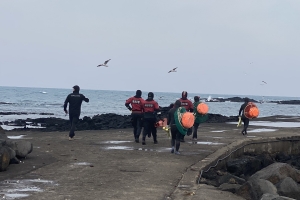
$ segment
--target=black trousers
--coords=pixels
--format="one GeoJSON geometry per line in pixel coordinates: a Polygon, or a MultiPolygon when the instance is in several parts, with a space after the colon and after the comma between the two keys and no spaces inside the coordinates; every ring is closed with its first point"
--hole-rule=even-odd
{"type": "Polygon", "coordinates": [[[197,123],[195,122],[193,126],[193,138],[196,138],[197,140],[197,131],[200,124],[201,123],[197,123]]]}
{"type": "Polygon", "coordinates": [[[151,134],[151,132],[154,140],[155,141],[157,141],[157,128],[155,127],[156,119],[150,118],[149,119],[145,118],[143,120],[144,129],[143,130],[143,139],[144,141],[147,135],[150,136],[151,134]]]}
{"type": "Polygon", "coordinates": [[[69,133],[69,137],[73,138],[75,135],[75,133],[76,125],[79,120],[79,115],[77,114],[69,114],[69,118],[71,126],[71,129],[69,133]]]}
{"type": "Polygon", "coordinates": [[[182,134],[180,133],[175,124],[174,124],[172,125],[171,126],[171,135],[172,137],[171,142],[171,146],[173,147],[177,147],[175,148],[176,150],[177,151],[178,151],[180,147],[180,142],[182,134]]]}
{"type": "Polygon", "coordinates": [[[245,117],[242,117],[242,122],[243,120],[244,127],[242,131],[242,133],[248,134],[247,133],[247,129],[249,125],[249,119],[245,117]]]}
{"type": "Polygon", "coordinates": [[[142,129],[142,119],[143,115],[142,114],[138,114],[134,113],[130,116],[132,116],[132,123],[134,130],[133,128],[133,132],[135,139],[138,139],[140,136],[142,129]]]}

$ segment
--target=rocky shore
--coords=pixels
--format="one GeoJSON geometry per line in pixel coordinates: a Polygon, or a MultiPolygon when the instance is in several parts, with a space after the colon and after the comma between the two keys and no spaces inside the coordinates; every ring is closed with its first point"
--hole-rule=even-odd
{"type": "Polygon", "coordinates": [[[300,193],[300,170],[299,155],[295,156],[288,155],[280,152],[275,154],[245,155],[241,157],[227,161],[225,169],[213,169],[207,173],[203,173],[202,183],[209,184],[219,188],[219,190],[232,192],[248,200],[286,199],[299,199],[298,197],[300,193]]]}
{"type": "MultiPolygon", "coordinates": [[[[105,114],[97,115],[90,117],[85,116],[78,122],[77,126],[77,130],[100,130],[117,129],[132,128],[131,119],[131,115],[120,115],[112,113],[108,113],[110,114],[105,114]]],[[[30,130],[28,129],[38,130],[34,128],[27,128],[30,127],[40,127],[39,131],[65,131],[69,130],[70,126],[69,121],[65,119],[58,118],[53,117],[41,118],[32,119],[28,118],[24,120],[25,119],[19,119],[11,121],[0,122],[0,125],[5,125],[23,127],[17,130],[24,130],[30,130]]],[[[208,114],[208,120],[204,123],[218,123],[233,122],[238,121],[237,116],[231,116],[229,117],[218,114],[208,114]]],[[[161,113],[160,118],[162,119],[167,117],[167,115],[169,108],[167,107],[161,107],[161,113]]]]}

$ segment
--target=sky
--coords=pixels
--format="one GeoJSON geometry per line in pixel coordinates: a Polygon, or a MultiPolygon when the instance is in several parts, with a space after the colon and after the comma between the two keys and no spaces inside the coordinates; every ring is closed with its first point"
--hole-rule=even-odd
{"type": "Polygon", "coordinates": [[[45,88],[71,88],[76,84],[85,89],[134,91],[138,89],[145,91],[168,92],[180,92],[184,90],[191,93],[210,94],[226,94],[300,97],[298,86],[300,85],[300,0],[225,0],[153,0],[149,1],[133,0],[113,0],[109,1],[97,0],[53,0],[49,1],[31,0],[1,0],[0,8],[0,86],[38,87],[45,88]],[[107,59],[111,59],[107,67],[96,67],[107,59]],[[168,73],[169,70],[178,66],[177,72],[168,73]]]}

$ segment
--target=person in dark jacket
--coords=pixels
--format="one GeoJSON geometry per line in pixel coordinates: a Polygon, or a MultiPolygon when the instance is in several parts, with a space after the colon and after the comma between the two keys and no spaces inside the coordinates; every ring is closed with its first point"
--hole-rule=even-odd
{"type": "Polygon", "coordinates": [[[241,105],[239,112],[239,118],[240,116],[243,122],[244,126],[244,127],[241,133],[244,135],[247,135],[247,129],[249,125],[249,120],[246,116],[245,118],[244,111],[245,107],[247,106],[249,102],[249,98],[246,97],[244,100],[244,104],[241,105]]]}
{"type": "Polygon", "coordinates": [[[172,148],[171,153],[180,154],[179,152],[181,137],[182,134],[179,131],[176,125],[175,121],[174,114],[181,105],[181,104],[180,100],[177,100],[174,105],[174,107],[169,110],[167,120],[167,124],[168,126],[171,130],[171,138],[172,136],[171,142],[171,146],[172,148]]]}
{"type": "MultiPolygon", "coordinates": [[[[179,100],[181,103],[181,107],[184,107],[185,108],[187,112],[193,112],[193,108],[194,108],[193,104],[188,98],[187,100],[188,93],[185,91],[183,91],[182,94],[182,98],[179,99],[179,100]]],[[[189,128],[187,134],[188,136],[192,134],[192,128],[189,128]]],[[[185,142],[184,137],[184,135],[181,135],[181,142],[185,142]]]]}
{"type": "Polygon", "coordinates": [[[142,95],[142,91],[141,90],[137,90],[136,93],[136,95],[126,100],[125,105],[131,112],[132,122],[134,128],[133,132],[136,144],[137,143],[139,143],[139,139],[142,129],[142,125],[143,109],[142,105],[144,101],[144,99],[140,96],[142,95]]]}
{"type": "Polygon", "coordinates": [[[200,103],[200,98],[199,96],[195,96],[194,99],[194,104],[193,102],[194,107],[195,123],[194,121],[193,130],[193,140],[197,140],[197,131],[200,124],[200,119],[201,115],[197,112],[197,107],[200,103]]]}
{"type": "Polygon", "coordinates": [[[80,87],[76,85],[74,86],[73,87],[73,93],[69,94],[66,99],[64,103],[64,110],[66,114],[69,114],[69,118],[71,125],[71,129],[69,133],[69,140],[72,140],[75,135],[75,132],[76,124],[78,121],[80,116],[81,110],[82,101],[89,102],[89,99],[84,96],[84,95],[79,93],[80,87]],[[67,111],[67,106],[69,103],[69,111],[67,111]]]}
{"type": "Polygon", "coordinates": [[[143,123],[144,127],[143,131],[142,144],[144,145],[146,144],[145,140],[147,135],[150,136],[151,136],[151,132],[152,133],[154,144],[157,144],[157,130],[155,125],[157,120],[156,121],[157,115],[158,110],[159,112],[159,106],[157,102],[152,98],[154,98],[154,94],[151,92],[148,93],[148,97],[143,103],[143,112],[144,110],[143,123]]]}

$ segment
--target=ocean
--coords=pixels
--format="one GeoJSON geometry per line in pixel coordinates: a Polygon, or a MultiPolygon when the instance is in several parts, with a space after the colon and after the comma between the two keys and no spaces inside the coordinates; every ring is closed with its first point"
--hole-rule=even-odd
{"type": "MultiPolygon", "coordinates": [[[[68,94],[72,92],[72,89],[35,88],[17,87],[4,87],[0,86],[0,112],[15,112],[36,113],[38,114],[16,115],[0,115],[0,122],[8,121],[12,121],[16,119],[36,118],[47,117],[54,117],[68,119],[63,110],[64,101],[68,94]],[[38,113],[52,113],[55,115],[41,115],[38,113]]],[[[121,91],[99,90],[89,90],[81,89],[80,93],[84,94],[91,101],[88,103],[83,102],[82,107],[81,118],[85,116],[91,117],[98,114],[113,113],[124,115],[131,114],[124,105],[127,98],[135,95],[135,91],[121,91]]],[[[296,116],[300,116],[300,105],[287,105],[271,103],[256,104],[259,107],[260,113],[259,117],[264,117],[276,115],[296,116]]],[[[226,116],[237,116],[241,103],[231,102],[207,102],[209,109],[209,113],[220,114],[226,116]]],[[[177,93],[159,92],[154,91],[155,99],[161,107],[168,106],[182,96],[180,91],[177,93]]],[[[196,94],[202,98],[214,98],[245,97],[245,95],[227,95],[213,94],[189,93],[187,97],[193,101],[193,98],[196,94]]],[[[249,95],[248,97],[257,101],[296,100],[299,98],[293,97],[270,96],[266,97],[249,95]]],[[[142,97],[146,99],[148,92],[143,91],[142,97]]]]}

